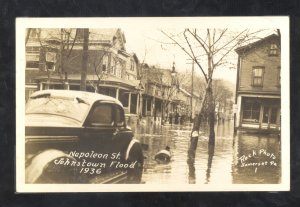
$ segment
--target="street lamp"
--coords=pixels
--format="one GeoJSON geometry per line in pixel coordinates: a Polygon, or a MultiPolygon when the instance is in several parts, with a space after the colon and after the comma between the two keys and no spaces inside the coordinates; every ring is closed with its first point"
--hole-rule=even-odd
{"type": "Polygon", "coordinates": [[[175,70],[175,62],[173,62],[173,64],[171,74],[174,78],[177,73],[175,70]]]}

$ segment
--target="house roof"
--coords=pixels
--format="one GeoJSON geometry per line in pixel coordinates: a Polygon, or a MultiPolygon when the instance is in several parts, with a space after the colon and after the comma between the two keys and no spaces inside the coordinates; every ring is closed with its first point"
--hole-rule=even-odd
{"type": "Polygon", "coordinates": [[[119,31],[118,30],[117,28],[103,28],[99,29],[90,29],[89,38],[89,40],[93,41],[92,40],[113,41],[113,37],[117,35],[115,34],[119,31]]]}
{"type": "MultiPolygon", "coordinates": [[[[118,28],[90,28],[89,31],[89,42],[92,43],[108,43],[112,44],[114,40],[114,38],[119,38],[121,42],[123,48],[125,49],[125,45],[126,41],[124,33],[118,28]]],[[[61,32],[59,28],[43,28],[45,29],[40,29],[40,38],[46,40],[58,41],[58,42],[62,41],[60,36],[61,32]]],[[[71,32],[73,38],[75,37],[76,29],[77,28],[71,28],[70,27],[69,32],[71,32]]],[[[77,41],[81,42],[78,40],[77,40],[77,41]]]]}
{"type": "Polygon", "coordinates": [[[280,42],[280,39],[278,35],[274,34],[273,34],[271,35],[270,35],[259,40],[243,46],[236,48],[235,51],[239,54],[246,52],[253,48],[255,48],[263,43],[268,41],[272,39],[279,39],[280,42]]]}
{"type": "Polygon", "coordinates": [[[170,86],[172,81],[172,79],[171,70],[159,68],[153,67],[155,66],[150,67],[146,64],[143,64],[145,69],[145,71],[144,71],[146,75],[147,81],[154,84],[160,84],[166,86],[170,86]]]}

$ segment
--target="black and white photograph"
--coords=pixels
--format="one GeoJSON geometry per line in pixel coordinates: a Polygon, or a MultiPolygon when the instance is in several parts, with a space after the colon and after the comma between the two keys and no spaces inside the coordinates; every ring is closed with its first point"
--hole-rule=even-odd
{"type": "Polygon", "coordinates": [[[16,23],[16,116],[16,192],[106,192],[215,191],[289,191],[290,184],[289,61],[289,17],[202,17],[110,18],[17,18],[16,23]]]}

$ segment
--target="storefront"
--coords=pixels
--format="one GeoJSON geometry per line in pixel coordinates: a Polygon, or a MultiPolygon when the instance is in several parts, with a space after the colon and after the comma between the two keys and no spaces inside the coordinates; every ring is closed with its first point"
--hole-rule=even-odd
{"type": "Polygon", "coordinates": [[[264,129],[279,129],[280,127],[280,98],[255,97],[245,97],[243,96],[241,100],[241,109],[240,126],[243,127],[255,128],[264,129]]]}

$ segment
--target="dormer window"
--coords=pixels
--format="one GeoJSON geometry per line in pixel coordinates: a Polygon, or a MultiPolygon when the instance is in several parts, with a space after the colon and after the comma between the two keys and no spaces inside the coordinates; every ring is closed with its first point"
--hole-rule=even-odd
{"type": "Polygon", "coordinates": [[[42,29],[36,29],[32,28],[30,32],[30,37],[33,38],[39,38],[41,30],[42,29]]]}
{"type": "Polygon", "coordinates": [[[272,43],[270,46],[270,48],[269,55],[272,56],[277,56],[278,54],[278,46],[276,44],[272,43]]]}
{"type": "Polygon", "coordinates": [[[115,35],[113,38],[113,46],[116,46],[117,41],[117,37],[115,35]]]}

